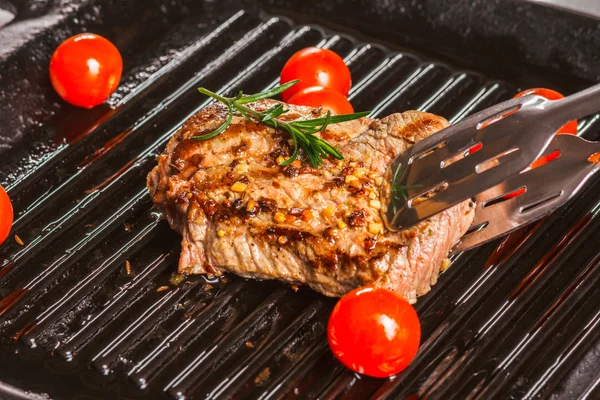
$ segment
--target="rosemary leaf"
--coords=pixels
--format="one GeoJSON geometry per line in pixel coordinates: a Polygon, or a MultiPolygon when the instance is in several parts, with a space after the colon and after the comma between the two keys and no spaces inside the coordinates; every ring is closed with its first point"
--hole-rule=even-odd
{"type": "Polygon", "coordinates": [[[292,136],[294,143],[294,150],[291,156],[286,160],[279,164],[281,166],[286,166],[293,162],[297,157],[299,149],[298,143],[298,139],[296,138],[295,134],[290,132],[292,136]]]}
{"type": "Polygon", "coordinates": [[[331,117],[332,119],[331,113],[328,109],[325,119],[325,120],[320,128],[317,129],[316,132],[317,133],[323,132],[331,122],[331,117]]]}
{"type": "Polygon", "coordinates": [[[228,98],[223,97],[209,90],[202,87],[197,89],[199,92],[217,100],[226,104],[228,104],[230,99],[228,98]]]}
{"type": "Polygon", "coordinates": [[[339,160],[343,159],[342,155],[338,152],[335,148],[325,141],[319,138],[316,138],[319,144],[321,149],[322,149],[328,154],[339,160]]]}
{"type": "Polygon", "coordinates": [[[287,83],[257,94],[245,96],[238,101],[239,104],[245,104],[273,97],[281,93],[291,87],[300,82],[300,80],[294,80],[287,83]]]}
{"type": "Polygon", "coordinates": [[[267,121],[272,120],[287,112],[289,110],[284,110],[283,105],[284,104],[279,103],[271,108],[264,112],[262,117],[261,120],[263,123],[267,121]]]}
{"type": "Polygon", "coordinates": [[[229,105],[228,107],[229,111],[227,119],[216,129],[213,131],[204,135],[196,136],[191,137],[191,139],[198,140],[207,140],[217,136],[224,132],[227,129],[231,122],[233,117],[233,113],[232,109],[229,105]]]}
{"type": "MultiPolygon", "coordinates": [[[[350,114],[344,114],[332,116],[328,124],[335,124],[352,120],[367,116],[371,113],[369,111],[350,114]]],[[[312,119],[308,120],[294,121],[294,125],[298,127],[305,128],[313,128],[322,125],[325,121],[326,117],[322,117],[320,118],[312,119]]]]}

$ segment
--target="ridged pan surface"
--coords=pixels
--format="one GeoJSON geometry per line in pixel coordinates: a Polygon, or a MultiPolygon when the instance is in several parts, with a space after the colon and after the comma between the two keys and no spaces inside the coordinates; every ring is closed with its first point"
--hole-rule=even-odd
{"type": "MultiPolygon", "coordinates": [[[[0,182],[9,192],[17,215],[11,237],[0,248],[0,381],[33,394],[44,394],[53,399],[202,399],[206,398],[263,399],[315,398],[384,399],[600,398],[600,358],[600,220],[597,216],[600,197],[597,180],[568,206],[537,224],[475,250],[453,256],[452,264],[429,293],[415,303],[422,325],[422,346],[411,367],[392,379],[373,379],[352,373],[337,362],[326,346],[326,321],[335,301],[305,288],[295,288],[276,282],[246,280],[230,275],[216,281],[194,276],[177,286],[169,282],[179,257],[179,238],[153,209],[144,181],[158,154],[181,123],[208,103],[195,89],[202,86],[224,94],[259,91],[277,84],[280,68],[296,50],[315,45],[330,48],[344,57],[352,72],[353,84],[349,97],[356,110],[371,110],[376,118],[412,108],[439,114],[453,122],[514,95],[529,78],[503,79],[464,68],[384,41],[310,22],[311,15],[296,18],[270,9],[245,8],[236,2],[90,2],[61,3],[58,13],[43,10],[33,39],[5,52],[0,68],[2,104],[0,182]],[[86,29],[109,37],[123,52],[126,69],[119,89],[106,104],[88,112],[61,104],[45,78],[50,53],[61,40],[86,29]]],[[[600,132],[598,116],[579,121],[581,135],[596,140],[600,132]]],[[[581,78],[560,83],[568,91],[581,86],[581,78]]],[[[19,33],[13,25],[7,25],[0,34],[19,33]]]]}

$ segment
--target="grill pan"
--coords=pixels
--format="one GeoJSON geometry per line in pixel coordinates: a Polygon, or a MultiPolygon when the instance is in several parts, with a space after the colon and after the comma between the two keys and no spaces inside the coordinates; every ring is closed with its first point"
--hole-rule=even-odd
{"type": "MultiPolygon", "coordinates": [[[[336,361],[326,345],[326,319],[335,302],[305,288],[295,288],[276,282],[249,281],[233,276],[212,280],[196,276],[175,287],[168,282],[178,260],[179,238],[152,209],[144,179],[166,141],[185,119],[207,103],[194,88],[202,86],[227,93],[259,91],[274,83],[285,60],[299,49],[313,44],[331,48],[347,59],[354,80],[350,98],[356,110],[373,110],[375,117],[412,108],[432,112],[454,121],[512,96],[521,88],[547,86],[568,94],[600,80],[600,20],[525,1],[471,2],[466,0],[297,2],[273,0],[259,4],[249,1],[173,1],[50,0],[5,2],[17,17],[0,31],[0,184],[7,188],[15,209],[14,233],[24,242],[21,246],[12,237],[0,247],[0,399],[142,399],[195,398],[274,399],[305,398],[389,399],[600,398],[600,236],[598,180],[565,208],[538,223],[477,249],[456,256],[433,290],[416,303],[424,335],[419,353],[409,368],[392,379],[373,379],[352,373],[336,361]],[[111,39],[122,52],[125,69],[120,88],[105,104],[87,112],[60,102],[47,78],[48,59],[61,40],[83,31],[92,31],[111,39]]],[[[589,140],[599,140],[600,122],[597,116],[580,121],[580,133],[589,140]]]]}

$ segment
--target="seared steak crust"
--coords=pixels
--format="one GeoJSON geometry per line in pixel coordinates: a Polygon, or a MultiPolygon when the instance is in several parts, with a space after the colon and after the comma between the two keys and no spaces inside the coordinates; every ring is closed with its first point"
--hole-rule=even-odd
{"type": "MultiPolygon", "coordinates": [[[[381,177],[392,160],[414,143],[447,126],[447,121],[435,115],[413,111],[391,115],[380,120],[366,118],[330,126],[321,136],[339,149],[345,160],[328,159],[318,170],[299,160],[284,168],[277,164],[278,157],[286,158],[293,152],[288,133],[235,116],[230,126],[223,134],[206,141],[197,141],[190,138],[212,131],[224,121],[227,111],[223,105],[213,104],[190,118],[174,136],[158,159],[158,164],[148,176],[147,184],[154,202],[163,210],[171,226],[183,235],[179,271],[183,273],[206,273],[219,275],[227,271],[246,277],[265,279],[279,279],[295,283],[303,283],[328,296],[340,296],[356,287],[370,285],[391,289],[412,301],[419,295],[426,293],[436,281],[441,266],[449,251],[471,224],[474,212],[468,202],[462,203],[408,230],[392,233],[385,230],[379,212],[381,177]]],[[[289,105],[291,111],[284,116],[290,119],[314,118],[323,115],[322,110],[289,105]]],[[[251,105],[259,111],[275,104],[270,99],[251,105]]]]}

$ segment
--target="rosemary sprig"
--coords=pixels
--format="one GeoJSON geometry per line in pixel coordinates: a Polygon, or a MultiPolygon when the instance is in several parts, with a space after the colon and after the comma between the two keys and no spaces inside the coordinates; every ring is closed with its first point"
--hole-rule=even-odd
{"type": "Polygon", "coordinates": [[[224,97],[205,88],[198,88],[200,92],[225,104],[228,109],[228,115],[225,121],[212,132],[199,136],[191,137],[197,140],[206,140],[214,137],[224,132],[231,123],[234,112],[238,112],[248,120],[262,123],[273,128],[286,130],[291,136],[294,142],[294,150],[291,156],[279,165],[286,166],[298,158],[299,148],[303,149],[312,166],[316,168],[323,163],[322,159],[331,156],[337,159],[343,159],[342,155],[331,145],[319,137],[314,135],[325,130],[328,125],[352,120],[367,116],[370,112],[362,112],[332,116],[328,110],[326,117],[299,121],[285,121],[277,118],[289,111],[283,103],[279,103],[265,111],[259,112],[245,105],[256,101],[273,97],[299,82],[299,80],[295,80],[260,93],[246,96],[240,91],[236,97],[224,97]]]}

